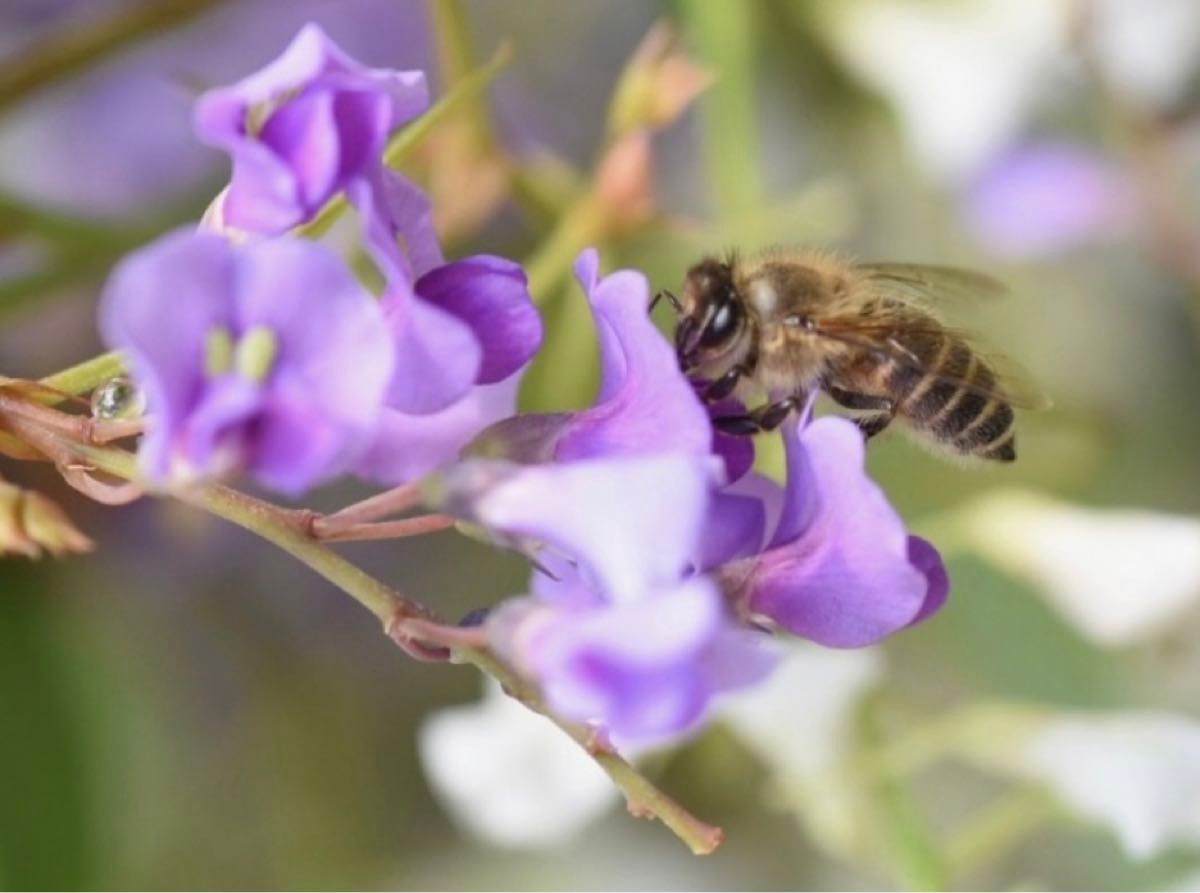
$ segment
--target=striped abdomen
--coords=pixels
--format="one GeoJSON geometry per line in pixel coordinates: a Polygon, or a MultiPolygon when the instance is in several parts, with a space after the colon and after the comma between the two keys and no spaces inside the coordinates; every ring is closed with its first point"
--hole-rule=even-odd
{"type": "Polygon", "coordinates": [[[1011,405],[999,387],[993,370],[961,339],[948,332],[923,332],[916,334],[904,334],[898,341],[917,359],[911,366],[895,360],[888,360],[887,382],[895,403],[896,414],[916,430],[960,453],[1006,462],[1016,459],[1014,413],[1011,405]]]}

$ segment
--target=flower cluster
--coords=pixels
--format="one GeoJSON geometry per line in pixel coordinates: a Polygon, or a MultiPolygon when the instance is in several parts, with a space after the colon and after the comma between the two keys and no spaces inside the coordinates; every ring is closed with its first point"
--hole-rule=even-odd
{"type": "Polygon", "coordinates": [[[600,279],[596,253],[586,252],[575,269],[595,315],[604,370],[597,404],[580,412],[516,417],[487,430],[472,448],[487,457],[467,460],[445,476],[444,505],[521,548],[534,544],[539,565],[528,596],[502,604],[486,621],[492,646],[539,684],[552,707],[562,715],[600,725],[619,743],[664,740],[700,723],[716,694],[756,683],[769,674],[775,659],[766,631],[780,629],[834,647],[866,646],[933,613],[945,600],[949,583],[934,547],[907,534],[900,518],[863,471],[864,443],[856,427],[842,419],[803,420],[787,429],[788,479],[784,488],[746,471],[745,463],[723,457],[706,412],[676,365],[674,354],[646,315],[649,288],[642,275],[626,270],[600,279]]]}
{"type": "Polygon", "coordinates": [[[110,345],[125,351],[147,398],[153,424],[140,452],[147,477],[161,483],[235,470],[247,470],[266,486],[294,496],[347,470],[388,484],[414,479],[450,460],[481,427],[514,412],[517,375],[541,343],[541,322],[518,264],[486,255],[445,264],[432,224],[429,202],[415,185],[385,167],[382,154],[391,133],[426,110],[428,99],[423,73],[366,69],[342,52],[314,25],[308,25],[277,60],[243,81],[200,98],[195,123],[201,138],[233,157],[233,179],[200,231],[175,232],[124,260],[110,279],[101,311],[101,330],[110,345]],[[365,241],[386,280],[385,292],[377,301],[329,248],[291,234],[341,193],[357,207],[365,241]]]}
{"type": "Polygon", "coordinates": [[[754,473],[751,442],[720,435],[647,311],[650,291],[644,275],[626,269],[601,278],[598,253],[584,251],[575,270],[591,307],[600,347],[603,380],[595,404],[578,412],[515,414],[516,384],[543,335],[521,266],[493,255],[444,261],[424,193],[383,165],[384,149],[393,130],[424,112],[428,100],[422,74],[365,69],[309,25],[277,61],[243,81],[203,96],[196,115],[198,134],[233,157],[233,178],[200,230],[173,233],[124,261],[113,274],[103,302],[100,325],[109,344],[124,351],[146,396],[150,426],[140,448],[144,473],[160,484],[240,470],[291,496],[346,472],[389,484],[430,477],[430,502],[532,557],[538,569],[526,595],[502,603],[488,613],[484,628],[493,652],[537,684],[550,708],[563,717],[595,725],[618,743],[663,741],[698,726],[718,695],[762,681],[777,661],[770,633],[783,631],[831,647],[864,647],[930,615],[946,598],[948,581],[934,547],[913,537],[864,470],[864,443],[857,428],[843,419],[804,417],[784,429],[789,471],[783,487],[754,473]],[[382,294],[372,296],[335,252],[296,233],[339,194],[357,207],[366,248],[382,274],[382,294]]]}

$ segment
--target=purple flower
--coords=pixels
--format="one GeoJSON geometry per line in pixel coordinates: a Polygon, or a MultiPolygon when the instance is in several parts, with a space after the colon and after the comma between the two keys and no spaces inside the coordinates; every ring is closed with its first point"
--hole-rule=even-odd
{"type": "Polygon", "coordinates": [[[599,724],[619,743],[659,740],[684,733],[702,720],[713,698],[722,692],[748,685],[763,677],[774,664],[763,635],[738,628],[712,580],[687,574],[706,515],[716,459],[678,453],[580,460],[564,464],[522,466],[476,459],[449,473],[444,482],[448,508],[519,544],[540,544],[539,562],[556,576],[535,575],[534,595],[505,603],[489,617],[488,628],[495,648],[521,671],[538,682],[550,706],[565,717],[599,724]]]}
{"type": "Polygon", "coordinates": [[[724,589],[741,614],[828,646],[861,648],[933,614],[945,601],[950,584],[937,552],[929,543],[908,535],[902,520],[863,470],[865,448],[861,432],[849,421],[831,417],[787,427],[784,432],[789,471],[778,522],[769,542],[761,552],[733,560],[716,571],[724,589]]]}
{"type": "MultiPolygon", "coordinates": [[[[575,271],[591,306],[599,340],[601,363],[601,387],[594,406],[578,412],[518,416],[485,431],[472,451],[526,462],[571,461],[589,458],[669,453],[707,455],[714,450],[714,433],[707,414],[692,386],[680,372],[674,350],[648,317],[649,286],[643,274],[625,269],[600,279],[598,252],[589,248],[577,259],[575,271]]],[[[747,465],[744,450],[734,460],[740,469],[747,465]]]]}
{"type": "Polygon", "coordinates": [[[1038,257],[1058,253],[1113,234],[1128,222],[1134,204],[1127,179],[1115,165],[1089,150],[1063,144],[1040,144],[1020,147],[999,157],[977,178],[965,196],[964,210],[968,224],[982,243],[998,254],[1016,257],[1038,257]]]}
{"type": "Polygon", "coordinates": [[[224,206],[225,221],[239,229],[262,234],[278,234],[308,220],[331,197],[350,186],[378,179],[383,149],[391,132],[424,111],[429,99],[423,72],[367,69],[340,50],[317,24],[303,27],[282,55],[259,71],[230,86],[210,91],[200,98],[194,121],[201,140],[231,153],[234,171],[224,206]]]}
{"type": "Polygon", "coordinates": [[[395,352],[378,305],[331,252],[311,243],[286,237],[237,248],[218,235],[181,231],[167,236],[121,261],[108,283],[100,311],[101,330],[108,345],[126,351],[137,379],[146,392],[152,423],[139,452],[145,474],[156,482],[243,468],[268,487],[293,495],[341,473],[371,440],[393,366],[395,352]]]}
{"type": "Polygon", "coordinates": [[[418,279],[411,292],[396,286],[383,299],[382,308],[396,348],[396,361],[385,400],[386,406],[378,438],[356,467],[361,475],[393,484],[415,479],[452,460],[480,430],[514,413],[519,374],[542,342],[542,322],[528,289],[525,274],[518,264],[498,257],[481,255],[437,267],[418,279]]]}

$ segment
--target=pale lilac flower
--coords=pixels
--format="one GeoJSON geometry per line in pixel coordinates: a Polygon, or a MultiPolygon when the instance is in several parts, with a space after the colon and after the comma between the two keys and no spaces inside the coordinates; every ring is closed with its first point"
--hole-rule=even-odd
{"type": "Polygon", "coordinates": [[[979,174],[964,195],[964,212],[968,224],[981,243],[1000,256],[1037,257],[1050,255],[1113,236],[1129,223],[1133,208],[1133,193],[1127,178],[1114,163],[1085,148],[1055,143],[1025,145],[1000,155],[979,174]]]}
{"type": "Polygon", "coordinates": [[[726,593],[741,614],[827,646],[859,647],[871,644],[934,613],[945,601],[950,584],[937,552],[929,543],[911,536],[879,487],[867,477],[863,469],[865,448],[861,432],[845,419],[827,417],[808,424],[804,421],[783,429],[788,460],[788,480],[782,496],[781,514],[769,542],[761,552],[726,563],[716,571],[726,593]]]}
{"type": "Polygon", "coordinates": [[[415,479],[456,458],[464,446],[484,428],[515,413],[519,374],[542,343],[542,322],[528,289],[526,277],[520,266],[503,258],[481,255],[436,267],[417,280],[411,293],[396,287],[383,298],[382,308],[396,348],[396,362],[385,400],[386,406],[376,441],[356,467],[363,476],[393,484],[415,479]]]}
{"type": "Polygon", "coordinates": [[[324,204],[343,190],[362,218],[365,240],[389,282],[406,292],[413,279],[442,263],[428,198],[417,186],[384,166],[382,156],[391,133],[423,112],[428,104],[428,90],[423,72],[367,68],[348,56],[314,23],[304,26],[279,58],[236,84],[204,93],[196,106],[195,127],[200,140],[229,152],[233,161],[232,180],[212,214],[233,230],[264,235],[278,234],[311,220],[324,204]]]}
{"type": "Polygon", "coordinates": [[[537,575],[531,596],[508,602],[492,612],[486,624],[497,651],[538,684],[551,707],[563,716],[601,726],[618,744],[661,740],[682,734],[701,722],[716,695],[754,683],[769,672],[774,660],[762,634],[737,628],[715,584],[706,577],[687,575],[705,520],[715,466],[712,458],[682,454],[580,459],[571,463],[528,466],[478,460],[464,464],[446,477],[447,507],[518,544],[542,544],[537,560],[555,576],[537,575]]]}
{"type": "Polygon", "coordinates": [[[145,474],[157,483],[243,468],[268,487],[293,495],[343,472],[372,437],[394,362],[394,350],[378,305],[331,251],[309,242],[284,237],[237,248],[216,234],[181,231],[167,236],[126,258],[115,270],[107,286],[100,313],[101,329],[108,346],[126,351],[136,378],[146,394],[152,425],[139,448],[145,474]]]}

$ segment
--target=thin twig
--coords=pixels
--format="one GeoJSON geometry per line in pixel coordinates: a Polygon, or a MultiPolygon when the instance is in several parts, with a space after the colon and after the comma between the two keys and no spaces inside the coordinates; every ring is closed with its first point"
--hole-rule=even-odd
{"type": "Polygon", "coordinates": [[[316,518],[310,527],[315,538],[325,542],[369,541],[395,539],[424,535],[452,527],[456,522],[454,518],[440,514],[430,514],[411,518],[393,521],[347,525],[341,524],[329,525],[330,518],[325,516],[316,518]]]}
{"type": "Polygon", "coordinates": [[[353,504],[320,519],[323,531],[327,534],[335,530],[373,521],[405,511],[418,505],[424,500],[421,482],[411,482],[385,491],[353,504]]]}

